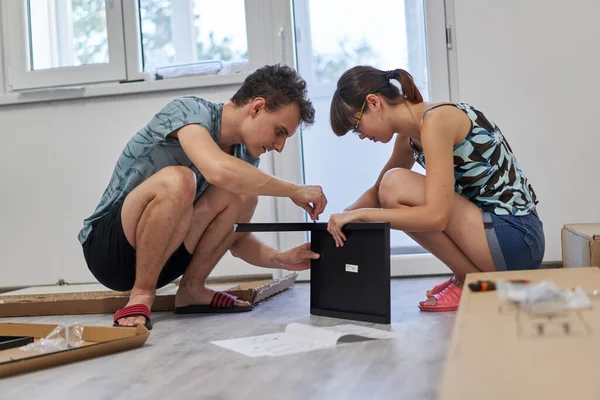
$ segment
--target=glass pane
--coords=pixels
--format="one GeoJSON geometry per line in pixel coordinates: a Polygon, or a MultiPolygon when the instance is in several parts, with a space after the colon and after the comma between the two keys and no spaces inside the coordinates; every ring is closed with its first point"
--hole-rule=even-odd
{"type": "MultiPolygon", "coordinates": [[[[331,213],[339,212],[351,204],[366,190],[374,184],[382,168],[389,158],[393,149],[393,141],[387,144],[374,143],[349,134],[342,138],[337,137],[331,130],[329,122],[329,107],[337,80],[344,71],[356,65],[370,65],[385,70],[403,68],[411,72],[425,100],[429,98],[428,68],[426,56],[423,0],[371,0],[368,5],[362,0],[298,0],[294,2],[297,30],[297,47],[299,63],[299,71],[308,81],[309,91],[316,110],[315,124],[302,132],[303,162],[306,183],[322,185],[329,201],[327,208],[319,220],[327,221],[331,213]]],[[[424,250],[403,232],[392,231],[391,241],[393,253],[411,253],[424,250]]],[[[413,170],[424,173],[418,165],[413,170]]]]}
{"type": "Polygon", "coordinates": [[[29,0],[29,12],[31,67],[34,70],[62,67],[109,63],[108,42],[105,0],[29,0]]]}
{"type": "Polygon", "coordinates": [[[247,66],[248,52],[244,0],[230,0],[226,2],[217,2],[210,0],[140,0],[140,10],[145,72],[153,72],[162,67],[186,65],[186,68],[164,69],[157,71],[162,74],[226,73],[230,71],[235,72],[247,66]]]}

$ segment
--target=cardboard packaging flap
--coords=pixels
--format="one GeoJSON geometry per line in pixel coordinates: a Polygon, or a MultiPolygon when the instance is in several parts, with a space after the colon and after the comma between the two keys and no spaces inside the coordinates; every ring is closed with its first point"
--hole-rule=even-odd
{"type": "Polygon", "coordinates": [[[438,400],[462,399],[477,399],[496,400],[537,398],[547,400],[575,397],[579,400],[600,399],[600,386],[598,382],[597,360],[600,355],[600,299],[592,297],[592,309],[559,311],[552,314],[534,314],[524,311],[515,305],[500,300],[497,292],[473,292],[468,289],[468,283],[478,280],[517,279],[529,279],[533,282],[549,279],[561,288],[580,286],[586,291],[600,289],[600,268],[572,268],[529,271],[520,271],[468,274],[453,330],[452,338],[438,391],[438,400]]]}
{"type": "Polygon", "coordinates": [[[262,301],[294,286],[298,273],[293,273],[278,280],[270,280],[247,282],[241,282],[237,283],[237,289],[228,290],[227,292],[253,304],[256,304],[262,301]]]}
{"type": "MultiPolygon", "coordinates": [[[[145,327],[127,328],[92,326],[83,326],[83,344],[79,347],[48,353],[40,353],[34,350],[26,351],[15,348],[0,351],[0,377],[3,377],[86,359],[139,347],[145,343],[149,335],[149,331],[145,327]]],[[[0,336],[32,336],[37,340],[47,337],[58,325],[38,324],[6,323],[0,323],[0,336]]]]}
{"type": "Polygon", "coordinates": [[[588,240],[595,240],[600,238],[600,223],[580,223],[576,224],[568,224],[564,225],[564,229],[576,235],[584,238],[588,240]]]}
{"type": "Polygon", "coordinates": [[[594,266],[595,267],[600,266],[600,224],[593,224],[568,224],[564,226],[561,232],[562,261],[565,268],[594,266]]]}

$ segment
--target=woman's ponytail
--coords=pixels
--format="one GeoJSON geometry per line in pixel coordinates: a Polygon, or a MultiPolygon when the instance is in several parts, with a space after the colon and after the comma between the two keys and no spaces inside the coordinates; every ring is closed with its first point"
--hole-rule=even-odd
{"type": "Polygon", "coordinates": [[[419,103],[423,102],[423,98],[419,90],[415,84],[412,75],[403,69],[396,69],[394,70],[386,71],[385,73],[388,80],[392,79],[396,79],[400,84],[404,97],[408,100],[413,103],[419,103]]]}

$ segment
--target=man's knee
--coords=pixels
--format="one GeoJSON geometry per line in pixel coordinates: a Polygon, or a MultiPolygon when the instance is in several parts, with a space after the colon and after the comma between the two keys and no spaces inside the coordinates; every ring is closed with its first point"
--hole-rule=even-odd
{"type": "Polygon", "coordinates": [[[157,187],[158,195],[174,199],[181,202],[184,205],[192,205],[196,194],[196,177],[193,171],[189,168],[181,166],[172,166],[164,168],[157,173],[158,183],[157,187]]]}
{"type": "Polygon", "coordinates": [[[211,210],[219,212],[227,208],[233,208],[241,212],[247,213],[245,212],[253,213],[258,203],[258,196],[254,195],[239,194],[231,192],[219,187],[212,186],[201,196],[197,207],[207,211],[211,210]]]}
{"type": "Polygon", "coordinates": [[[417,195],[418,188],[415,181],[415,172],[402,168],[394,168],[385,173],[379,186],[378,197],[381,207],[386,208],[395,208],[400,204],[413,206],[419,201],[410,197],[416,197],[417,195]]]}

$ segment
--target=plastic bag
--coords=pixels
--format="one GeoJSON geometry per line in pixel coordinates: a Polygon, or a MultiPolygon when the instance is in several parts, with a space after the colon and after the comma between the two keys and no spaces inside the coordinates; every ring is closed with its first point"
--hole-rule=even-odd
{"type": "Polygon", "coordinates": [[[65,350],[81,346],[84,341],[82,340],[84,327],[75,322],[71,324],[62,324],[57,326],[50,334],[36,342],[27,345],[20,348],[20,350],[27,351],[33,350],[42,353],[48,353],[65,350]]]}
{"type": "Polygon", "coordinates": [[[583,290],[579,286],[572,290],[560,288],[551,281],[543,281],[533,284],[515,283],[502,280],[496,281],[496,289],[500,299],[514,302],[519,304],[521,308],[527,311],[537,313],[542,313],[555,312],[570,309],[581,309],[591,307],[591,300],[583,290]]]}

